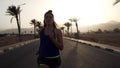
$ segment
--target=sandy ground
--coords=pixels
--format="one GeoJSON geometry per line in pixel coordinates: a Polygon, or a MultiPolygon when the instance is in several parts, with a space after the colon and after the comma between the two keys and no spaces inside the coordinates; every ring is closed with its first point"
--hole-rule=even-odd
{"type": "MultiPolygon", "coordinates": [[[[108,44],[112,46],[120,47],[120,33],[116,33],[118,34],[94,34],[84,35],[80,35],[80,39],[82,40],[86,40],[90,41],[95,42],[106,44],[108,44]]],[[[18,43],[19,42],[19,38],[15,36],[11,36],[13,37],[10,36],[8,37],[0,37],[0,47],[12,44],[18,43]]],[[[22,41],[26,41],[29,40],[34,39],[34,36],[32,35],[25,35],[27,36],[22,36],[22,41]]]]}
{"type": "Polygon", "coordinates": [[[94,34],[84,35],[80,35],[80,39],[86,40],[90,41],[95,42],[106,44],[108,44],[112,46],[120,47],[120,33],[115,33],[117,34],[113,33],[115,34],[94,34]]]}
{"type": "MultiPolygon", "coordinates": [[[[12,44],[14,44],[20,42],[18,37],[14,36],[11,37],[11,36],[7,37],[0,37],[0,47],[6,46],[12,44]]],[[[22,37],[21,36],[22,40],[21,42],[29,40],[34,39],[34,36],[33,36],[27,35],[29,36],[23,36],[22,37]]]]}

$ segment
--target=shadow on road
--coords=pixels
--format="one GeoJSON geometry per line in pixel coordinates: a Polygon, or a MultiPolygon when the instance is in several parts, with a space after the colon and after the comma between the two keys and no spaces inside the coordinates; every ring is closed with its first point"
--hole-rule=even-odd
{"type": "Polygon", "coordinates": [[[62,64],[61,68],[64,68],[62,67],[67,68],[76,68],[77,64],[77,62],[76,62],[78,57],[77,54],[78,56],[77,50],[77,46],[74,46],[69,52],[67,55],[68,56],[64,56],[66,57],[62,59],[62,64]]]}

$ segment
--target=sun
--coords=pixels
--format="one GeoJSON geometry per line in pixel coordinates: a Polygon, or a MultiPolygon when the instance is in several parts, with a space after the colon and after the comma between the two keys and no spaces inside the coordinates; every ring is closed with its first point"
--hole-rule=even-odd
{"type": "Polygon", "coordinates": [[[89,3],[85,1],[81,0],[75,0],[74,3],[76,4],[73,4],[73,0],[71,1],[66,1],[62,2],[60,1],[58,2],[63,4],[62,5],[58,5],[58,3],[54,5],[54,8],[53,8],[55,15],[56,18],[55,18],[58,22],[63,23],[67,22],[71,17],[75,17],[79,19],[79,21],[77,21],[81,24],[79,25],[89,25],[98,24],[99,23],[101,19],[103,14],[102,10],[103,10],[101,6],[97,1],[94,2],[93,0],[92,2],[90,1],[89,3]],[[67,3],[68,2],[70,3],[67,3]]]}

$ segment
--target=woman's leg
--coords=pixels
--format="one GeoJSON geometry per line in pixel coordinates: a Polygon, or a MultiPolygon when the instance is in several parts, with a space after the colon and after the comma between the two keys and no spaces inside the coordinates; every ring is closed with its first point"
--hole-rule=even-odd
{"type": "Polygon", "coordinates": [[[40,65],[39,68],[51,68],[47,65],[40,65]]]}
{"type": "Polygon", "coordinates": [[[38,57],[37,61],[38,65],[38,68],[50,68],[46,63],[48,62],[46,60],[48,59],[38,57]]]}

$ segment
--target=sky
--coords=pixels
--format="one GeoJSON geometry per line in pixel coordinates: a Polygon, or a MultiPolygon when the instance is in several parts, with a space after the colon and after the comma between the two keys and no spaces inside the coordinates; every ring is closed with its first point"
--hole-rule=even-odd
{"type": "MultiPolygon", "coordinates": [[[[26,4],[21,6],[22,11],[21,14],[21,27],[23,28],[27,28],[34,27],[30,24],[29,24],[32,19],[35,19],[39,21],[43,22],[43,19],[44,13],[48,11],[48,10],[52,10],[55,17],[55,21],[59,24],[57,25],[64,26],[62,25],[66,22],[69,22],[69,19],[75,17],[80,20],[78,22],[79,28],[80,30],[84,30],[83,27],[86,26],[97,24],[103,23],[107,22],[111,20],[120,21],[120,13],[119,15],[120,9],[120,3],[119,3],[114,6],[113,7],[113,2],[114,4],[115,0],[0,0],[0,31],[3,30],[8,29],[17,28],[16,20],[14,18],[12,23],[10,23],[11,16],[6,15],[6,13],[8,6],[14,5],[16,6],[20,5],[24,3],[26,3],[26,4]]],[[[75,25],[73,22],[73,26],[75,25]]]]}

